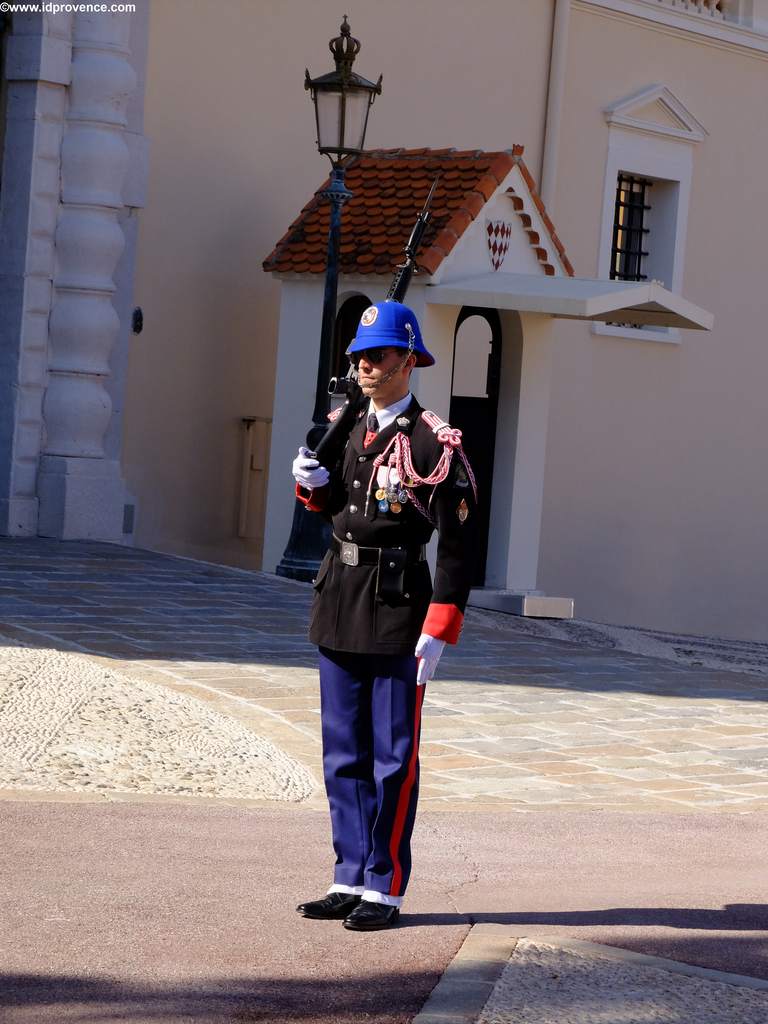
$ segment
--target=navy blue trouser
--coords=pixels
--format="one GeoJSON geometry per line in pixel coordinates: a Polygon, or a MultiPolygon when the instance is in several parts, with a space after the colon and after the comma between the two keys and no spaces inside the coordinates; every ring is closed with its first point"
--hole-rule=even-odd
{"type": "Polygon", "coordinates": [[[368,655],[319,648],[324,777],[329,803],[336,863],[333,882],[347,886],[359,886],[388,896],[401,897],[406,890],[411,868],[410,842],[416,812],[419,774],[418,752],[421,712],[425,687],[416,685],[417,663],[416,656],[368,655]]]}

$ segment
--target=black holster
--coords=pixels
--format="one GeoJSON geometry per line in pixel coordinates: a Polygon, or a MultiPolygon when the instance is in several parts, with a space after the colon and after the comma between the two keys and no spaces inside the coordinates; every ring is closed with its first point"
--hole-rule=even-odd
{"type": "Polygon", "coordinates": [[[380,551],[377,578],[377,598],[387,603],[402,601],[404,597],[405,570],[409,560],[409,554],[407,549],[397,548],[388,549],[383,547],[380,551]]]}

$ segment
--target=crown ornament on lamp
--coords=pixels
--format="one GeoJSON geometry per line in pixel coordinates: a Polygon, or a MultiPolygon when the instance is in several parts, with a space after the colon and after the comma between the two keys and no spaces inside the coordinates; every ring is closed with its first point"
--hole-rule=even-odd
{"type": "Polygon", "coordinates": [[[333,164],[345,156],[358,154],[363,151],[369,110],[376,96],[381,93],[382,76],[374,83],[352,71],[352,66],[361,46],[360,41],[352,37],[347,15],[344,16],[339,35],[328,43],[336,66],[336,70],[313,79],[305,68],[305,89],[309,90],[315,107],[318,151],[329,156],[333,164]]]}
{"type": "Polygon", "coordinates": [[[359,40],[351,36],[351,29],[348,22],[348,16],[344,15],[342,24],[340,28],[341,35],[331,40],[328,45],[335,61],[337,70],[349,76],[354,61],[361,48],[361,44],[359,40]]]}

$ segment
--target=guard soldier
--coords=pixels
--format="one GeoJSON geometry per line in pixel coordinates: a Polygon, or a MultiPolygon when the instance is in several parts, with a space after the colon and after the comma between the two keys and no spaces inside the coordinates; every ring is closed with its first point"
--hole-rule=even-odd
{"type": "Polygon", "coordinates": [[[476,541],[476,484],[461,444],[461,434],[434,414],[423,409],[409,391],[411,369],[435,364],[424,345],[415,315],[405,305],[389,300],[366,308],[348,353],[369,406],[353,428],[342,461],[330,473],[303,447],[293,464],[297,494],[307,507],[332,521],[333,536],[314,583],[309,637],[319,648],[323,762],[336,859],[334,880],[325,898],[301,903],[296,909],[307,918],[343,919],[346,929],[379,930],[396,924],[411,868],[410,842],[418,795],[420,719],[426,681],[432,677],[446,642],[457,643],[472,581],[476,541]],[[439,532],[434,590],[424,548],[435,529],[439,532]]]}

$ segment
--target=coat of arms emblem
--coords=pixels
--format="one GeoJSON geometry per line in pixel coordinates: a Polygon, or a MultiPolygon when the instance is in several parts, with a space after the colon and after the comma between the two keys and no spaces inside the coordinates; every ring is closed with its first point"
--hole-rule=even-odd
{"type": "Polygon", "coordinates": [[[499,220],[488,221],[486,226],[489,255],[494,271],[499,271],[509,247],[512,230],[512,223],[499,220]]]}

